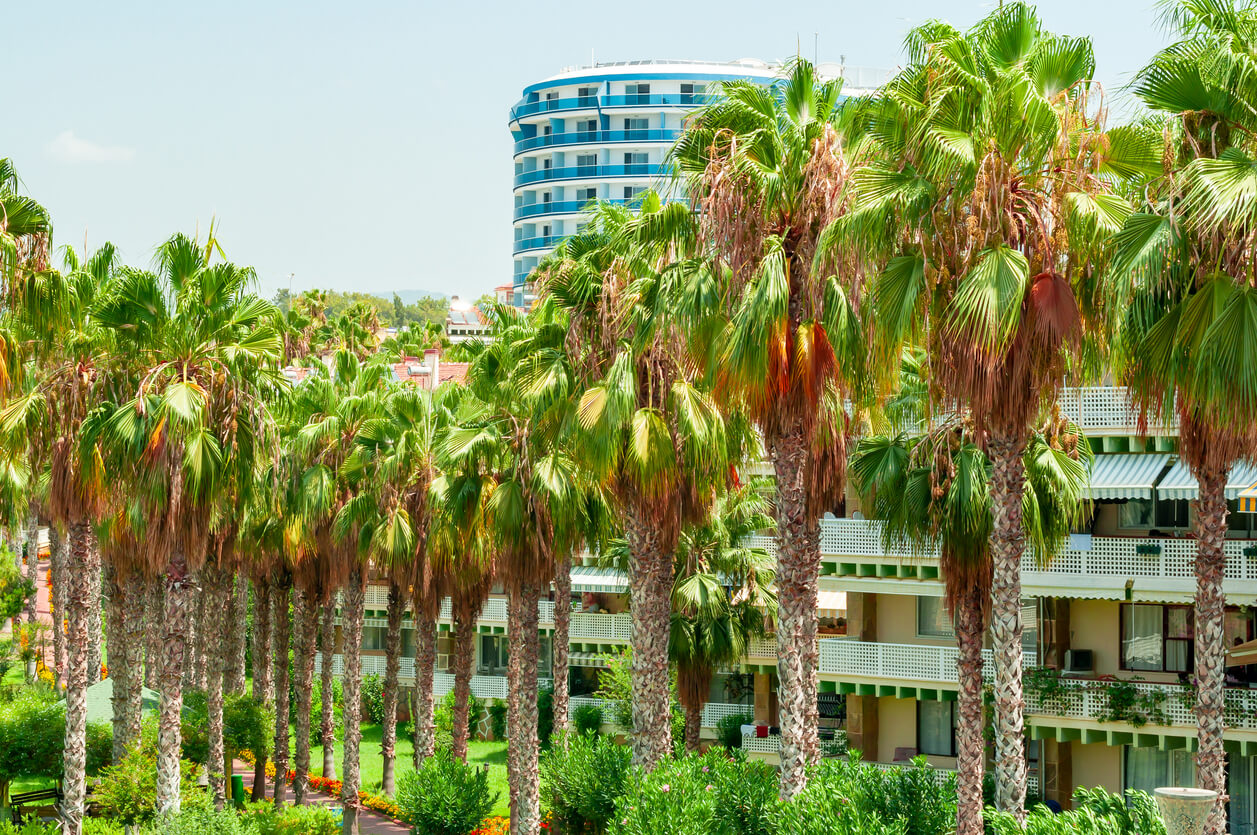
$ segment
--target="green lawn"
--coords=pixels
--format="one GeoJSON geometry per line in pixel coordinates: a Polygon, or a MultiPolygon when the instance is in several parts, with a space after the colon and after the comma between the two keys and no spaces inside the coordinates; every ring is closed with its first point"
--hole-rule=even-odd
{"type": "MultiPolygon", "coordinates": [[[[479,767],[489,765],[489,783],[491,791],[499,792],[499,797],[491,814],[505,816],[509,814],[509,799],[506,768],[506,742],[473,741],[469,743],[468,762],[479,767]]],[[[383,763],[380,753],[381,726],[373,724],[363,724],[362,729],[362,738],[360,753],[362,788],[367,791],[380,792],[383,763]]],[[[412,740],[408,738],[399,738],[396,745],[397,777],[412,770],[412,740]]],[[[311,771],[322,776],[322,746],[311,750],[311,771]]],[[[342,777],[343,749],[339,739],[336,749],[336,776],[342,777]]]]}

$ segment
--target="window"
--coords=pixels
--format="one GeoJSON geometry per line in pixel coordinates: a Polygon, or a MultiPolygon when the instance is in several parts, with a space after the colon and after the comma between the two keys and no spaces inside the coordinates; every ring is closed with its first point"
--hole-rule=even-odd
{"type": "Polygon", "coordinates": [[[596,167],[597,163],[597,154],[581,154],[576,157],[576,165],[581,168],[587,168],[596,167]]]}
{"type": "Polygon", "coordinates": [[[454,652],[453,643],[454,643],[453,636],[448,632],[443,631],[438,633],[437,644],[437,657],[436,670],[439,672],[449,672],[451,667],[451,660],[454,652]]]}
{"type": "Polygon", "coordinates": [[[415,653],[415,631],[411,628],[402,628],[401,635],[400,653],[402,658],[413,658],[415,653]]]}
{"type": "Polygon", "coordinates": [[[692,104],[697,102],[704,94],[705,90],[703,85],[687,82],[681,84],[681,102],[684,104],[692,104]]]}
{"type": "Polygon", "coordinates": [[[588,99],[596,97],[598,93],[598,87],[594,86],[587,86],[578,88],[577,97],[583,99],[588,99]]]}
{"type": "Polygon", "coordinates": [[[483,675],[505,675],[508,658],[508,640],[506,636],[498,635],[480,635],[480,654],[477,672],[483,675]]]}
{"type": "Polygon", "coordinates": [[[589,119],[576,122],[576,130],[579,132],[592,133],[597,131],[598,127],[598,123],[596,119],[589,119]]]}
{"type": "Polygon", "coordinates": [[[632,200],[636,198],[645,190],[644,187],[636,186],[625,186],[623,190],[624,200],[632,200]]]}
{"type": "Polygon", "coordinates": [[[1193,786],[1195,778],[1192,753],[1184,749],[1163,751],[1153,747],[1124,746],[1123,779],[1125,790],[1134,789],[1150,793],[1156,788],[1167,786],[1193,786]]]}
{"type": "Polygon", "coordinates": [[[596,187],[577,189],[576,194],[578,202],[586,203],[597,199],[597,191],[596,187]]]}
{"type": "Polygon", "coordinates": [[[540,638],[538,661],[538,678],[548,678],[552,677],[553,660],[552,645],[552,636],[544,636],[540,638]]]}
{"type": "Polygon", "coordinates": [[[547,103],[557,101],[559,98],[559,92],[547,92],[546,95],[546,99],[545,99],[547,103]]]}
{"type": "Polygon", "coordinates": [[[541,237],[547,237],[551,236],[552,232],[552,228],[549,224],[541,226],[541,237]]]}
{"type": "Polygon", "coordinates": [[[547,204],[551,202],[552,197],[551,192],[547,191],[541,193],[541,202],[547,204]]]}
{"type": "Polygon", "coordinates": [[[363,633],[362,648],[365,650],[384,651],[386,647],[387,631],[386,627],[380,626],[363,626],[363,633]]]}
{"type": "Polygon", "coordinates": [[[633,104],[649,104],[650,85],[646,83],[626,84],[626,103],[633,104]]]}
{"type": "Polygon", "coordinates": [[[956,702],[917,700],[917,730],[918,750],[923,754],[942,756],[956,756],[955,728],[956,724],[956,702]]]}
{"type": "Polygon", "coordinates": [[[548,157],[542,160],[542,164],[543,170],[548,170],[552,169],[553,159],[548,157]]]}
{"type": "Polygon", "coordinates": [[[1125,670],[1181,673],[1190,671],[1193,663],[1193,625],[1191,606],[1166,606],[1151,604],[1123,604],[1121,616],[1121,668],[1125,670]]]}
{"type": "Polygon", "coordinates": [[[626,174],[646,174],[649,158],[647,153],[624,153],[624,164],[626,167],[626,174]]]}
{"type": "Polygon", "coordinates": [[[649,128],[649,120],[645,118],[626,118],[624,121],[624,129],[626,132],[637,131],[647,131],[649,128]]]}
{"type": "Polygon", "coordinates": [[[1159,500],[1154,502],[1150,500],[1136,499],[1127,501],[1118,505],[1119,527],[1127,529],[1184,529],[1190,527],[1189,502],[1185,500],[1159,500]]]}
{"type": "Polygon", "coordinates": [[[917,605],[917,636],[953,638],[955,634],[953,621],[943,604],[942,597],[916,597],[917,605]]]}
{"type": "Polygon", "coordinates": [[[552,131],[552,125],[547,124],[542,127],[542,135],[547,136],[551,135],[552,131]]]}

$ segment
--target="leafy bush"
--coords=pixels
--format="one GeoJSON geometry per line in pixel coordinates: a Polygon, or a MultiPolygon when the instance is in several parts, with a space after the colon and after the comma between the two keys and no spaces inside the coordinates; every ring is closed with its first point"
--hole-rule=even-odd
{"type": "Polygon", "coordinates": [[[35,586],[29,579],[23,576],[21,569],[17,566],[11,551],[7,547],[0,546],[0,621],[7,620],[21,613],[28,598],[35,593],[35,586]]]}
{"type": "Polygon", "coordinates": [[[50,688],[33,686],[19,688],[14,694],[12,700],[0,706],[0,789],[18,777],[42,777],[57,779],[61,777],[65,727],[64,704],[59,702],[56,695],[50,688]]]}
{"type": "Polygon", "coordinates": [[[885,823],[887,828],[878,827],[867,832],[902,832],[906,835],[938,835],[954,826],[956,803],[955,775],[928,768],[924,757],[915,758],[911,767],[882,770],[861,763],[857,754],[844,759],[823,760],[811,777],[808,788],[795,803],[783,805],[778,825],[788,832],[793,825],[801,826],[800,832],[857,831],[869,824],[866,817],[885,823]]]}
{"type": "MultiPolygon", "coordinates": [[[[322,744],[322,689],[321,680],[315,680],[311,701],[311,745],[316,747],[322,744]]],[[[337,729],[343,728],[343,697],[342,684],[340,678],[334,678],[332,685],[333,713],[333,726],[337,729]]],[[[399,736],[403,735],[399,727],[399,736]]]]}
{"type": "Polygon", "coordinates": [[[157,819],[139,831],[144,835],[253,835],[253,831],[232,808],[216,811],[203,791],[193,790],[182,795],[180,812],[157,819]]]}
{"type": "Polygon", "coordinates": [[[774,769],[766,763],[749,761],[743,756],[730,759],[721,751],[712,750],[705,754],[662,763],[650,774],[631,771],[623,795],[616,801],[616,810],[608,831],[617,835],[713,835],[776,835],[777,831],[795,833],[790,829],[773,830],[773,816],[778,788],[774,769]]]}
{"type": "Polygon", "coordinates": [[[490,728],[494,740],[501,741],[507,739],[507,705],[505,701],[498,700],[488,706],[488,710],[490,721],[490,728]]]}
{"type": "Polygon", "coordinates": [[[30,821],[20,826],[14,824],[8,821],[0,821],[0,835],[56,835],[61,832],[60,826],[54,823],[44,824],[37,821],[30,821]]]}
{"type": "MultiPolygon", "coordinates": [[[[436,749],[449,750],[452,746],[453,712],[455,700],[453,690],[444,696],[434,711],[436,749]]],[[[479,716],[484,712],[483,701],[473,694],[469,698],[468,720],[469,728],[469,733],[473,738],[479,716]]]]}
{"type": "Polygon", "coordinates": [[[230,694],[225,697],[223,706],[224,744],[227,750],[233,752],[249,751],[258,756],[268,756],[273,745],[274,714],[270,708],[245,694],[230,694]]]}
{"type": "Polygon", "coordinates": [[[498,796],[490,793],[487,772],[455,760],[447,750],[439,750],[425,761],[419,770],[404,772],[398,780],[396,802],[406,820],[410,821],[418,835],[466,835],[476,829],[493,808],[498,796]]]}
{"type": "Polygon", "coordinates": [[[207,694],[201,690],[185,689],[183,710],[181,722],[181,758],[200,764],[206,763],[208,756],[208,711],[207,694]]]}
{"type": "Polygon", "coordinates": [[[615,811],[616,800],[623,792],[631,763],[631,750],[626,746],[615,743],[611,738],[592,733],[567,735],[566,744],[555,744],[540,757],[541,796],[543,808],[550,812],[556,830],[563,833],[596,835],[604,832],[615,811]]]}
{"type": "Polygon", "coordinates": [[[255,832],[259,835],[340,835],[341,823],[329,809],[321,805],[303,806],[287,806],[277,810],[268,802],[249,803],[244,814],[244,821],[251,827],[248,832],[255,832]]]}
{"type": "MultiPolygon", "coordinates": [[[[133,826],[151,820],[154,814],[156,799],[156,748],[150,744],[142,744],[129,751],[118,764],[104,769],[94,790],[93,801],[103,815],[127,826],[133,826]]],[[[197,765],[185,760],[181,764],[181,796],[185,797],[205,794],[197,790],[196,782],[197,765]]]]}
{"type": "Polygon", "coordinates": [[[375,673],[362,676],[361,689],[362,710],[373,724],[383,724],[384,718],[384,691],[382,678],[375,673]]]}
{"type": "Polygon", "coordinates": [[[749,713],[726,715],[717,720],[716,729],[716,738],[719,744],[730,750],[741,748],[742,742],[742,725],[751,724],[754,720],[753,714],[749,713]]]}
{"type": "Polygon", "coordinates": [[[539,744],[543,750],[549,748],[554,727],[553,694],[553,687],[540,688],[538,699],[538,727],[537,731],[539,744]]]}
{"type": "Polygon", "coordinates": [[[1124,795],[1110,793],[1099,787],[1088,789],[1079,786],[1073,794],[1074,808],[1079,811],[1087,809],[1115,823],[1122,835],[1165,835],[1164,823],[1154,799],[1147,793],[1129,788],[1124,795]]]}
{"type": "Polygon", "coordinates": [[[596,705],[585,704],[578,707],[572,714],[572,723],[577,733],[582,734],[592,733],[597,734],[600,730],[602,723],[602,709],[596,705]]]}
{"type": "Polygon", "coordinates": [[[85,817],[82,822],[82,829],[83,835],[125,835],[125,828],[120,824],[107,818],[95,817],[85,817]]]}

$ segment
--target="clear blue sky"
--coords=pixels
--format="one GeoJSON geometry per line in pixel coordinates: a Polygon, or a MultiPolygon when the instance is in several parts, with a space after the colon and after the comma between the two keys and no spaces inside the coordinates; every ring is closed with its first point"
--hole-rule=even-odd
{"type": "MultiPolygon", "coordinates": [[[[9,3],[4,13],[6,81],[0,118],[0,155],[13,157],[27,188],[54,212],[56,243],[95,246],[112,239],[131,263],[148,264],[154,245],[176,231],[205,231],[213,215],[229,258],[257,268],[268,295],[295,275],[294,286],[368,290],[427,289],[473,297],[511,279],[511,158],[507,114],[524,86],[577,63],[653,57],[715,60],[812,55],[815,32],[820,60],[891,69],[901,62],[905,30],[931,16],[967,26],[996,4],[971,0],[798,0],[767,4],[745,0],[597,2],[216,2],[46,2],[9,3]]],[[[1165,39],[1154,17],[1153,0],[1042,0],[1040,10],[1052,30],[1095,37],[1101,81],[1114,91],[1165,39]]]]}

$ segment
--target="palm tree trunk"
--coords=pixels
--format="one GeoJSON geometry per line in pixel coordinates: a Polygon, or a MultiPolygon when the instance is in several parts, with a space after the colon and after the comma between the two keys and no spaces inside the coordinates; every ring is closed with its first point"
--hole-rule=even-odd
{"type": "MultiPolygon", "coordinates": [[[[274,701],[271,650],[271,619],[272,607],[270,583],[263,580],[254,584],[253,666],[252,696],[254,700],[270,706],[274,701]]],[[[267,757],[265,752],[255,752],[255,767],[251,800],[257,802],[265,800],[265,789],[266,779],[265,768],[267,757]]]]}
{"type": "Polygon", "coordinates": [[[286,798],[286,777],[289,763],[290,741],[289,723],[290,703],[289,654],[291,628],[290,607],[290,586],[285,583],[276,588],[272,595],[273,646],[275,718],[274,753],[275,774],[273,790],[273,802],[276,807],[282,806],[286,798]]]}
{"type": "Polygon", "coordinates": [[[180,807],[180,766],[184,668],[195,590],[195,578],[189,570],[186,554],[177,548],[172,554],[167,570],[165,581],[162,651],[159,676],[161,699],[159,714],[156,808],[159,816],[177,813],[180,807]]]}
{"type": "MultiPolygon", "coordinates": [[[[211,796],[216,809],[221,809],[225,806],[226,793],[223,709],[223,687],[225,659],[221,652],[203,651],[203,662],[206,667],[208,761],[206,766],[211,796]]],[[[203,633],[216,636],[221,634],[223,610],[228,603],[228,576],[220,567],[208,564],[202,570],[203,582],[202,593],[204,618],[201,625],[203,633]]]]}
{"type": "Polygon", "coordinates": [[[539,650],[538,608],[540,597],[540,584],[523,582],[513,589],[508,599],[508,758],[508,780],[510,792],[510,832],[514,835],[535,835],[540,827],[538,741],[538,684],[537,673],[539,650]]]}
{"type": "Polygon", "coordinates": [[[165,603],[165,580],[159,576],[149,582],[145,604],[145,619],[147,626],[146,632],[145,653],[144,686],[155,689],[159,684],[162,654],[162,644],[165,603]]]}
{"type": "Polygon", "coordinates": [[[412,716],[414,732],[413,763],[416,769],[435,752],[435,704],[433,687],[436,660],[437,636],[437,620],[421,613],[421,607],[414,606],[415,639],[415,679],[412,716]]]}
{"type": "Polygon", "coordinates": [[[983,786],[985,759],[983,732],[984,711],[982,686],[983,666],[982,648],[983,638],[983,593],[980,587],[974,585],[959,596],[956,606],[957,669],[958,677],[957,767],[958,773],[956,835],[982,835],[984,827],[983,814],[983,786]]]}
{"type": "Polygon", "coordinates": [[[401,625],[404,608],[403,590],[398,583],[390,579],[387,612],[386,648],[386,665],[383,689],[383,722],[381,742],[382,766],[382,792],[391,798],[395,793],[396,727],[398,700],[398,679],[400,668],[401,625]]]}
{"type": "Polygon", "coordinates": [[[124,642],[123,653],[124,672],[114,679],[116,685],[120,683],[126,695],[123,728],[124,737],[123,741],[124,751],[139,742],[142,728],[142,705],[143,673],[142,653],[145,623],[144,618],[148,584],[139,572],[131,571],[126,579],[123,615],[124,642]]]}
{"type": "Polygon", "coordinates": [[[109,672],[113,687],[111,700],[113,736],[112,745],[112,763],[120,762],[126,747],[127,693],[122,681],[130,676],[126,664],[124,611],[126,606],[126,592],[118,571],[113,565],[109,564],[104,567],[107,610],[106,627],[106,645],[110,656],[109,672]]]}
{"type": "Polygon", "coordinates": [[[228,643],[228,664],[224,682],[224,691],[234,694],[243,693],[245,686],[246,647],[246,614],[248,606],[248,580],[242,575],[232,578],[230,593],[230,608],[225,630],[228,643]]]}
{"type": "Polygon", "coordinates": [[[207,663],[208,637],[207,621],[209,617],[208,610],[208,601],[205,594],[198,597],[192,640],[193,654],[193,662],[191,672],[192,687],[203,691],[207,689],[207,663]]]}
{"type": "Polygon", "coordinates": [[[625,528],[630,548],[630,579],[632,590],[632,668],[633,763],[650,771],[672,753],[668,647],[671,616],[672,556],[661,548],[658,532],[646,513],[636,513],[625,528]]]}
{"type": "Polygon", "coordinates": [[[454,758],[465,762],[468,750],[469,728],[469,704],[475,660],[475,632],[476,611],[467,611],[466,605],[459,605],[455,602],[454,689],[455,699],[452,714],[453,723],[451,752],[454,758]]]}
{"type": "Polygon", "coordinates": [[[66,596],[68,552],[69,544],[66,538],[62,536],[55,524],[49,528],[50,544],[51,606],[55,672],[60,684],[66,673],[66,644],[64,626],[66,596]]]}
{"type": "MultiPolygon", "coordinates": [[[[30,581],[33,586],[37,586],[38,544],[38,523],[36,517],[32,516],[28,520],[25,574],[26,579],[30,581]]],[[[27,623],[34,624],[36,620],[36,614],[37,594],[33,594],[27,599],[25,608],[27,623]]]]}
{"type": "Polygon", "coordinates": [[[554,579],[554,632],[552,636],[552,674],[554,683],[552,700],[553,710],[553,729],[556,734],[561,734],[569,729],[569,641],[571,614],[571,561],[564,561],[557,566],[554,579]]]}
{"type": "Polygon", "coordinates": [[[333,666],[332,660],[335,652],[335,603],[329,602],[323,606],[320,634],[321,650],[321,736],[323,759],[322,776],[327,779],[335,779],[335,728],[333,666]]]}
{"type": "MultiPolygon", "coordinates": [[[[102,583],[101,576],[101,560],[98,545],[93,537],[93,549],[95,553],[93,568],[88,570],[94,571],[94,577],[88,578],[91,584],[92,596],[87,611],[88,682],[89,686],[102,680],[102,646],[103,636],[101,594],[102,583]]],[[[37,537],[32,547],[37,550],[38,544],[37,537]]]]}
{"type": "Polygon", "coordinates": [[[355,563],[351,571],[344,597],[343,675],[344,757],[341,800],[344,806],[342,835],[359,835],[358,814],[360,803],[358,793],[360,788],[361,690],[361,651],[365,598],[365,569],[355,563]]]}
{"type": "Polygon", "coordinates": [[[820,563],[819,521],[808,506],[806,480],[810,443],[801,427],[777,438],[772,445],[772,455],[777,482],[777,521],[779,540],[777,583],[779,599],[777,636],[781,743],[781,769],[780,796],[784,801],[795,797],[806,786],[806,767],[819,758],[818,703],[817,587],[820,563]]]}
{"type": "Polygon", "coordinates": [[[296,683],[296,752],[295,777],[293,783],[295,805],[301,805],[306,802],[308,792],[310,765],[311,713],[313,681],[313,665],[317,642],[319,607],[310,594],[298,591],[296,597],[296,637],[294,644],[296,683]]]}
{"type": "Polygon", "coordinates": [[[1025,547],[1025,535],[1022,517],[1025,476],[1023,459],[1024,441],[1014,437],[992,436],[987,443],[992,466],[991,488],[993,524],[991,538],[991,548],[993,563],[991,629],[995,665],[994,698],[996,731],[995,738],[996,807],[1024,822],[1027,778],[1024,744],[1024,699],[1022,679],[1021,562],[1025,547]]]}
{"type": "Polygon", "coordinates": [[[684,742],[687,752],[694,753],[699,752],[701,740],[702,707],[697,705],[684,705],[684,731],[685,737],[684,742]]]}
{"type": "Polygon", "coordinates": [[[1197,691],[1196,713],[1198,726],[1197,787],[1217,792],[1218,799],[1205,827],[1205,835],[1222,835],[1226,827],[1226,760],[1224,748],[1225,662],[1226,648],[1224,626],[1225,599],[1223,585],[1226,557],[1224,549],[1228,515],[1225,492],[1230,467],[1205,467],[1198,473],[1199,495],[1196,505],[1197,554],[1196,559],[1195,644],[1197,691]]]}
{"type": "Polygon", "coordinates": [[[96,599],[92,587],[92,576],[99,577],[99,552],[96,547],[94,531],[89,523],[77,523],[70,527],[71,547],[69,573],[68,603],[69,633],[68,637],[69,659],[66,694],[66,715],[61,814],[64,832],[74,835],[81,835],[86,793],[86,691],[89,684],[88,668],[89,656],[87,633],[89,626],[88,609],[96,599]]]}

